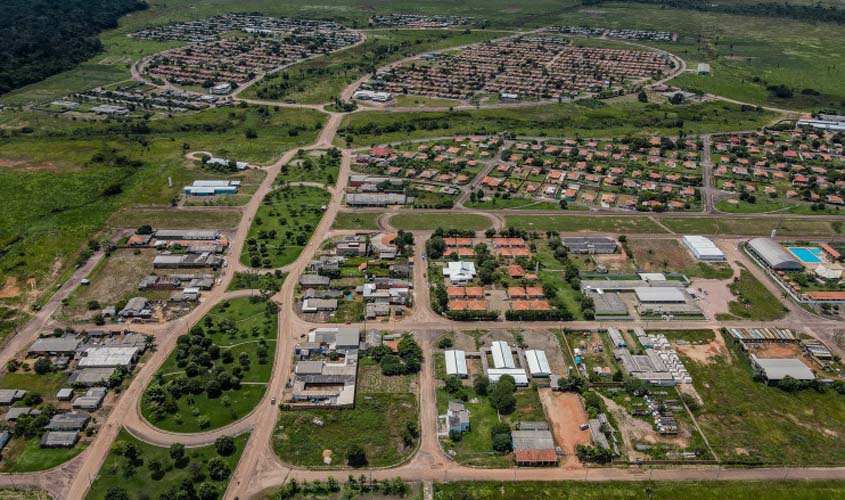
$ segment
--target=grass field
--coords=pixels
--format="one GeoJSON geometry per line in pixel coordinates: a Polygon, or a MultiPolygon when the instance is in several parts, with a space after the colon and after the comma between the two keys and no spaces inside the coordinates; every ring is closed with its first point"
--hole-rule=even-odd
{"type": "MultiPolygon", "coordinates": [[[[560,210],[560,203],[523,198],[493,198],[492,200],[486,201],[468,201],[464,203],[464,207],[473,209],[490,210],[510,209],[517,210],[521,209],[528,210],[560,210]]],[[[582,207],[570,206],[569,210],[578,210],[582,207]]]]}
{"type": "Polygon", "coordinates": [[[739,318],[761,321],[770,321],[780,319],[784,317],[786,310],[782,303],[752,274],[746,270],[742,270],[739,276],[730,286],[732,292],[738,299],[729,303],[730,315],[725,315],[726,319],[730,319],[731,314],[739,318]]]}
{"type": "Polygon", "coordinates": [[[273,191],[266,196],[250,227],[244,250],[241,255],[241,263],[255,268],[262,267],[268,268],[284,266],[294,261],[308,242],[323,214],[323,207],[329,202],[330,194],[323,189],[305,186],[288,186],[273,191]]]}
{"type": "Polygon", "coordinates": [[[240,212],[204,212],[122,209],[138,206],[169,205],[178,195],[183,185],[209,174],[193,166],[186,168],[185,151],[195,148],[252,162],[271,161],[286,149],[312,142],[323,118],[319,113],[296,110],[274,110],[251,106],[216,110],[131,126],[118,123],[84,123],[61,119],[48,119],[39,114],[22,112],[9,118],[7,125],[16,132],[0,136],[0,196],[4,201],[4,209],[0,217],[0,242],[5,250],[0,257],[0,280],[12,275],[19,284],[29,283],[27,294],[5,299],[2,303],[25,309],[33,302],[49,295],[48,286],[71,270],[85,243],[105,227],[141,225],[195,227],[233,227],[240,218],[240,212]],[[257,139],[244,139],[244,132],[251,127],[262,127],[257,139]],[[18,133],[19,127],[31,127],[32,133],[18,133]]]}
{"type": "Polygon", "coordinates": [[[779,200],[758,199],[754,204],[736,200],[731,201],[737,201],[735,204],[728,200],[722,200],[716,203],[716,209],[722,212],[729,213],[779,213],[795,215],[840,215],[841,211],[836,208],[828,207],[822,210],[812,210],[810,205],[779,200]]]}
{"type": "Polygon", "coordinates": [[[354,409],[318,409],[282,411],[273,440],[273,447],[282,461],[299,466],[315,467],[324,466],[323,457],[324,450],[331,450],[332,467],[345,467],[347,450],[356,445],[364,449],[370,467],[382,467],[397,464],[410,454],[414,446],[407,447],[403,442],[402,434],[408,424],[417,425],[418,413],[417,397],[415,393],[416,377],[402,376],[387,377],[381,374],[380,368],[369,359],[360,359],[359,364],[358,385],[354,409]],[[324,423],[320,426],[313,424],[316,417],[324,423]]]}
{"type": "Polygon", "coordinates": [[[216,210],[212,209],[206,210],[199,209],[183,210],[172,208],[164,208],[142,209],[133,207],[122,209],[116,212],[107,220],[106,225],[113,228],[130,228],[134,229],[144,224],[148,224],[155,228],[172,229],[228,229],[237,226],[241,219],[242,214],[240,210],[216,210]]]}
{"type": "Polygon", "coordinates": [[[524,482],[467,482],[435,483],[436,498],[443,500],[520,500],[524,499],[541,500],[676,500],[682,498],[686,500],[753,500],[759,498],[770,500],[820,500],[845,495],[845,483],[836,481],[795,481],[738,482],[734,481],[672,482],[641,481],[637,482],[524,482]]]}
{"type": "Polygon", "coordinates": [[[715,356],[706,366],[689,359],[683,360],[693,379],[695,387],[705,404],[694,412],[703,432],[722,461],[735,461],[745,463],[786,464],[800,466],[845,464],[845,447],[838,437],[845,429],[845,400],[833,390],[821,392],[809,390],[792,393],[754,381],[750,362],[727,338],[730,359],[715,356]]]}
{"type": "Polygon", "coordinates": [[[234,275],[227,291],[232,291],[249,289],[254,290],[265,290],[275,292],[279,291],[287,275],[278,270],[274,272],[259,273],[249,272],[236,272],[234,275]]]}
{"type": "Polygon", "coordinates": [[[350,230],[375,230],[379,229],[378,222],[379,217],[384,214],[378,213],[364,212],[360,213],[354,212],[338,212],[331,229],[350,230]]]}
{"type": "Polygon", "coordinates": [[[648,272],[671,272],[685,274],[688,278],[727,279],[733,275],[733,270],[726,263],[704,263],[693,258],[688,249],[677,240],[669,239],[632,239],[627,240],[626,247],[629,252],[629,256],[634,259],[637,270],[648,272]]]}
{"type": "Polygon", "coordinates": [[[507,33],[477,31],[473,32],[433,30],[385,30],[368,30],[366,41],[360,45],[322,57],[300,63],[270,76],[244,91],[241,96],[245,98],[271,99],[313,104],[326,103],[339,96],[345,87],[379,67],[410,56],[433,50],[474,43],[506,35],[507,33]]]}
{"type": "MultiPolygon", "coordinates": [[[[222,356],[210,359],[209,371],[221,367],[234,374],[237,368],[240,387],[223,390],[220,396],[211,397],[202,384],[197,395],[187,391],[178,398],[167,396],[159,406],[151,401],[153,392],[161,387],[166,388],[177,379],[186,376],[188,368],[185,355],[190,349],[177,347],[159,369],[154,380],[146,390],[141,407],[143,415],[154,425],[164,430],[175,432],[195,432],[222,427],[247,415],[263,396],[272,371],[277,331],[277,314],[268,312],[268,303],[263,300],[255,300],[251,297],[241,297],[222,302],[216,306],[197,325],[204,327],[206,338],[211,338],[211,344],[219,347],[222,356]],[[262,363],[258,352],[260,340],[267,342],[267,357],[262,363]],[[222,351],[230,351],[233,359],[227,363],[222,351]],[[166,409],[169,405],[172,411],[155,411],[160,406],[166,409]],[[202,425],[200,418],[207,418],[207,425],[202,425]],[[241,361],[242,353],[246,356],[248,362],[241,361]]],[[[202,382],[202,373],[196,376],[186,378],[189,383],[195,379],[202,382]]]]}
{"type": "Polygon", "coordinates": [[[651,218],[645,215],[636,217],[626,216],[595,216],[539,215],[504,215],[506,226],[535,231],[559,231],[568,232],[587,231],[627,233],[668,233],[667,229],[679,234],[734,235],[769,235],[772,229],[778,229],[778,234],[811,237],[835,236],[842,233],[842,225],[832,220],[772,218],[683,217],[669,217],[651,218]],[[659,220],[660,224],[654,221],[659,220]]]}
{"type": "Polygon", "coordinates": [[[407,140],[456,134],[501,132],[506,130],[518,135],[535,136],[570,136],[605,137],[635,135],[675,135],[681,129],[688,133],[754,129],[769,123],[777,116],[773,113],[749,109],[743,110],[738,106],[725,103],[712,103],[677,106],[629,102],[613,103],[594,102],[590,105],[566,104],[529,107],[444,112],[399,112],[395,113],[359,112],[345,117],[338,132],[338,143],[347,143],[350,139],[353,146],[361,146],[398,142],[407,140]]]}
{"type": "Polygon", "coordinates": [[[282,166],[280,172],[275,179],[276,183],[307,182],[315,182],[333,186],[336,182],[339,172],[341,159],[339,150],[333,149],[331,153],[323,151],[313,151],[307,152],[300,150],[295,158],[287,164],[282,166]]]}
{"type": "Polygon", "coordinates": [[[40,447],[40,437],[29,439],[13,439],[3,451],[3,459],[0,463],[0,472],[9,473],[15,473],[32,472],[46,470],[63,464],[83,451],[87,447],[88,441],[80,442],[72,448],[56,448],[52,449],[40,447]]]}
{"type": "Polygon", "coordinates": [[[402,213],[392,216],[389,220],[389,224],[397,229],[410,230],[433,230],[439,228],[446,230],[451,229],[481,231],[491,227],[492,223],[490,219],[484,216],[475,214],[450,214],[446,217],[440,215],[425,213],[421,214],[407,213],[402,213]]]}
{"type": "Polygon", "coordinates": [[[249,435],[245,434],[235,437],[236,452],[228,456],[220,456],[213,445],[186,449],[187,462],[175,464],[169,453],[169,449],[151,445],[136,439],[125,430],[121,430],[86,498],[90,500],[105,500],[110,489],[119,487],[130,494],[129,498],[141,498],[137,496],[141,491],[149,498],[159,498],[172,490],[179,491],[182,482],[188,480],[198,491],[202,484],[211,484],[221,497],[227,487],[229,479],[216,480],[210,477],[208,465],[212,459],[221,458],[230,471],[234,471],[247,442],[249,435]],[[139,452],[138,464],[133,466],[128,459],[119,453],[128,444],[133,445],[139,452]],[[164,474],[160,477],[153,475],[149,465],[155,461],[165,466],[164,474]],[[198,464],[200,475],[192,477],[192,464],[198,464]]]}

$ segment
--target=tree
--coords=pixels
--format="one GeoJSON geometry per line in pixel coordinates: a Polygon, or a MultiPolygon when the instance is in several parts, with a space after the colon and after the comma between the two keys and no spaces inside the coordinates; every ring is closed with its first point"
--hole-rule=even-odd
{"type": "Polygon", "coordinates": [[[122,488],[118,487],[110,487],[105,496],[105,500],[131,500],[126,490],[122,488]]]}
{"type": "Polygon", "coordinates": [[[640,90],[639,94],[638,95],[638,101],[642,103],[647,103],[648,101],[648,96],[644,90],[640,90]]]}
{"type": "Polygon", "coordinates": [[[184,444],[179,443],[175,443],[170,446],[169,450],[169,454],[170,458],[174,460],[176,467],[181,468],[188,464],[189,459],[185,452],[185,448],[184,444]]]}
{"type": "Polygon", "coordinates": [[[501,380],[495,385],[490,397],[491,402],[498,412],[506,415],[511,413],[514,411],[516,403],[515,398],[513,393],[514,391],[509,384],[506,383],[502,384],[501,380]]]}
{"type": "Polygon", "coordinates": [[[368,465],[368,459],[366,454],[362,447],[355,445],[348,450],[346,455],[347,463],[350,467],[359,468],[368,465]]]}
{"type": "Polygon", "coordinates": [[[221,436],[216,439],[215,443],[215,447],[218,454],[222,456],[230,456],[236,451],[236,447],[234,439],[230,436],[221,436]]]}
{"type": "Polygon", "coordinates": [[[34,364],[34,369],[37,374],[42,375],[46,374],[52,371],[53,367],[52,363],[49,358],[45,357],[40,357],[34,364]]]}
{"type": "Polygon", "coordinates": [[[445,385],[445,389],[449,394],[454,395],[459,395],[463,390],[463,386],[462,382],[460,378],[454,375],[449,375],[444,379],[445,385]]]}
{"type": "Polygon", "coordinates": [[[473,385],[474,390],[476,394],[482,396],[487,395],[489,388],[490,382],[488,377],[480,374],[474,378],[473,385]]]}
{"type": "Polygon", "coordinates": [[[442,338],[438,341],[438,348],[443,349],[448,349],[452,347],[454,343],[452,339],[452,338],[447,336],[442,338]]]}
{"type": "Polygon", "coordinates": [[[219,493],[216,487],[209,483],[205,482],[200,485],[197,492],[197,496],[199,500],[217,500],[219,497],[219,493]]]}
{"type": "Polygon", "coordinates": [[[151,458],[147,463],[147,467],[149,470],[153,479],[157,480],[161,479],[164,475],[164,467],[160,459],[156,458],[151,458]]]}
{"type": "Polygon", "coordinates": [[[224,460],[219,457],[214,457],[208,461],[207,467],[209,472],[209,476],[213,479],[217,481],[221,481],[227,479],[231,472],[229,467],[224,460]]]}

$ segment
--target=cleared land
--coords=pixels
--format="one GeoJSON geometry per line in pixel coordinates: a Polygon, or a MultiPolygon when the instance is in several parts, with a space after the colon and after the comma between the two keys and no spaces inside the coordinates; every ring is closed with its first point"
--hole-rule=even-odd
{"type": "Polygon", "coordinates": [[[742,270],[740,274],[729,287],[737,300],[729,303],[730,314],[717,315],[717,319],[732,319],[731,316],[758,321],[770,321],[783,318],[787,311],[779,299],[772,294],[756,277],[746,270],[742,270]]]}
{"type": "Polygon", "coordinates": [[[379,213],[367,213],[345,212],[339,212],[333,221],[332,229],[347,230],[375,230],[379,229],[378,220],[383,214],[379,213]]]}

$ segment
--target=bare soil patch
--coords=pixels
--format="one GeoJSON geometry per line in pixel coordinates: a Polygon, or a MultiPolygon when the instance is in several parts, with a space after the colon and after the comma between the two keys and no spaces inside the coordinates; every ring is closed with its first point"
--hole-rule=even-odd
{"type": "Polygon", "coordinates": [[[648,272],[665,272],[681,270],[692,267],[695,263],[687,251],[678,241],[670,239],[632,239],[627,243],[631,251],[631,256],[636,262],[638,269],[648,272]]]}
{"type": "Polygon", "coordinates": [[[724,339],[721,334],[717,332],[713,341],[706,344],[682,344],[674,343],[673,346],[679,354],[685,356],[702,365],[708,365],[714,361],[714,358],[721,357],[730,360],[731,356],[725,345],[724,339]]]}
{"type": "Polygon", "coordinates": [[[7,299],[16,297],[20,295],[20,289],[17,285],[17,278],[12,276],[7,276],[2,287],[0,287],[0,299],[7,299]]]}
{"type": "Polygon", "coordinates": [[[565,453],[565,459],[561,465],[565,468],[570,469],[582,467],[575,454],[575,449],[578,444],[590,444],[591,436],[589,430],[580,430],[580,425],[587,422],[589,417],[580,401],[580,396],[575,393],[554,392],[549,389],[539,389],[540,398],[546,410],[551,428],[556,442],[565,453]]]}

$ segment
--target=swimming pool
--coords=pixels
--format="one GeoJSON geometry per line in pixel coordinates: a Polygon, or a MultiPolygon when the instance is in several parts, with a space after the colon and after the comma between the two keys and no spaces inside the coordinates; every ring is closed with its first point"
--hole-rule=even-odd
{"type": "Polygon", "coordinates": [[[790,247],[787,249],[802,262],[806,264],[817,264],[823,262],[821,257],[822,255],[822,249],[815,247],[790,247]]]}

